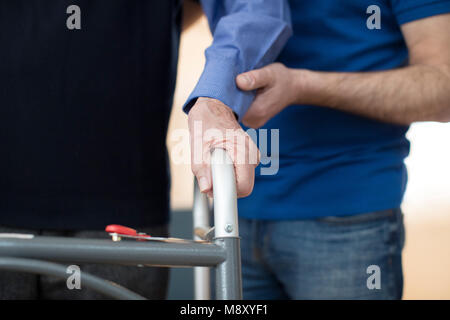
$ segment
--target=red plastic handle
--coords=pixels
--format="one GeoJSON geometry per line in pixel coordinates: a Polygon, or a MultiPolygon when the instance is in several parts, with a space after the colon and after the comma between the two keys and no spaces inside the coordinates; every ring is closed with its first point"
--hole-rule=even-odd
{"type": "Polygon", "coordinates": [[[105,231],[109,233],[116,233],[122,235],[137,236],[139,235],[137,231],[134,229],[120,225],[113,224],[111,225],[106,226],[105,231]]]}

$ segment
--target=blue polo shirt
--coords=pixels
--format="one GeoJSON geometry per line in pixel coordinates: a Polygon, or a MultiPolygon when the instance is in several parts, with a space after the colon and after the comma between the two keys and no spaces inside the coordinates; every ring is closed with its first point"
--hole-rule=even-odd
{"type": "MultiPolygon", "coordinates": [[[[267,123],[264,129],[279,129],[279,171],[274,175],[262,175],[259,167],[252,196],[239,200],[239,214],[245,218],[274,220],[314,218],[324,216],[341,216],[399,207],[406,187],[407,174],[403,159],[409,154],[409,143],[405,136],[408,127],[378,122],[370,119],[322,107],[303,105],[295,105],[287,108],[267,123]]],[[[415,20],[450,12],[450,0],[321,0],[309,1],[291,0],[292,25],[294,33],[278,60],[290,68],[303,68],[321,71],[340,71],[345,72],[386,70],[406,66],[408,58],[408,51],[400,29],[401,25],[415,20]],[[367,21],[376,11],[366,10],[373,5],[379,6],[381,29],[368,29],[367,21]]],[[[450,29],[441,31],[449,33],[450,29]]]]}

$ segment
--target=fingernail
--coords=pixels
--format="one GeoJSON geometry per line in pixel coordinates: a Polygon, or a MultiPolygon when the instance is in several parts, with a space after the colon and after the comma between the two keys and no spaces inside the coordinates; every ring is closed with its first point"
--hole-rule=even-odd
{"type": "Polygon", "coordinates": [[[207,179],[205,178],[207,177],[201,177],[198,182],[199,184],[199,188],[201,192],[205,191],[205,190],[209,189],[209,183],[207,179]]]}
{"type": "Polygon", "coordinates": [[[243,81],[244,81],[247,86],[251,86],[252,85],[252,81],[251,77],[247,76],[249,75],[243,74],[240,76],[243,81]]]}

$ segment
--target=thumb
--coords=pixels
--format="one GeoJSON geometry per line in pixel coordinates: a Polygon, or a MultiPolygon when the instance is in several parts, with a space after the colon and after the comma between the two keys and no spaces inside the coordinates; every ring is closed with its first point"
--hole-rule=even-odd
{"type": "Polygon", "coordinates": [[[236,83],[238,87],[242,90],[247,91],[258,89],[267,86],[271,81],[270,74],[266,68],[261,68],[263,69],[258,69],[247,72],[241,74],[236,77],[236,83]]]}

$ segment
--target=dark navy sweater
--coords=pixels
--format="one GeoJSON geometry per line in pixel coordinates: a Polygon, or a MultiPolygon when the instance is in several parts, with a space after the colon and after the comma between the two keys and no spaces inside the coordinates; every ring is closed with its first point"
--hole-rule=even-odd
{"type": "Polygon", "coordinates": [[[0,0],[0,225],[19,227],[57,229],[102,229],[106,224],[115,223],[141,227],[166,223],[168,219],[169,201],[169,178],[165,139],[175,83],[180,23],[180,5],[178,0],[114,0],[110,1],[92,0],[18,0],[10,1],[0,0]],[[70,4],[80,7],[80,29],[68,29],[67,19],[73,19],[72,12],[66,13],[70,4]]]}

